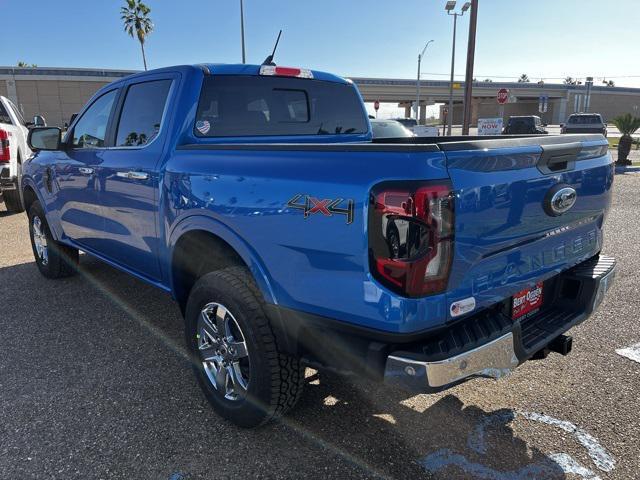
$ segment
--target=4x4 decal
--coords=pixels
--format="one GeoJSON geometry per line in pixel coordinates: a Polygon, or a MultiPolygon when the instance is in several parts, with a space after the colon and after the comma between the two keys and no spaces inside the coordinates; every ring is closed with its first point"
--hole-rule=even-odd
{"type": "Polygon", "coordinates": [[[352,224],[354,217],[354,202],[351,198],[346,200],[342,198],[332,199],[321,199],[305,194],[297,194],[287,202],[287,207],[302,210],[306,220],[311,214],[320,213],[326,216],[343,215],[347,216],[347,224],[352,224]],[[339,206],[345,202],[347,206],[339,206]]]}

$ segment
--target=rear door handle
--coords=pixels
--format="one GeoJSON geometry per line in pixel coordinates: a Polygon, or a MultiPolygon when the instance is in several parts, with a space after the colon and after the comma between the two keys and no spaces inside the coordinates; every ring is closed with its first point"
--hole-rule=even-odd
{"type": "Polygon", "coordinates": [[[130,171],[122,172],[120,171],[115,174],[119,177],[135,180],[146,180],[149,178],[149,174],[145,172],[137,171],[130,171]]]}
{"type": "Polygon", "coordinates": [[[93,168],[83,167],[79,167],[79,172],[84,175],[91,175],[94,173],[94,169],[93,168]]]}

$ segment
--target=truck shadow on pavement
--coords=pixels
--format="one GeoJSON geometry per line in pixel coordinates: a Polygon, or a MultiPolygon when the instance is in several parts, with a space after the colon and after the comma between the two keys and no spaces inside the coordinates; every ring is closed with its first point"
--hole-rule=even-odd
{"type": "Polygon", "coordinates": [[[253,476],[324,478],[379,477],[384,478],[479,478],[486,479],[565,478],[564,470],[554,459],[515,436],[509,424],[513,418],[509,410],[490,412],[465,404],[454,394],[442,394],[421,411],[406,404],[407,394],[380,385],[324,373],[310,376],[300,405],[284,420],[255,431],[241,430],[219,419],[206,403],[191,374],[185,352],[180,312],[169,296],[94,259],[81,256],[81,274],[61,281],[45,281],[32,263],[0,268],[0,284],[12,286],[4,299],[0,341],[0,382],[3,394],[0,400],[0,432],[9,452],[0,463],[1,477],[25,478],[35,472],[60,476],[63,471],[99,472],[103,463],[111,474],[126,472],[131,478],[168,478],[177,471],[185,472],[184,478],[207,476],[213,461],[221,479],[249,473],[253,476]],[[233,448],[233,459],[244,458],[246,465],[234,465],[228,457],[212,458],[204,447],[233,448]],[[33,422],[34,410],[48,422],[33,422]],[[280,452],[278,462],[270,462],[274,451],[280,452]],[[162,439],[149,449],[149,439],[162,439]],[[125,451],[113,445],[126,445],[125,451]]]}
{"type": "Polygon", "coordinates": [[[421,412],[406,405],[407,395],[382,385],[369,384],[361,381],[348,381],[336,375],[321,373],[319,382],[311,378],[298,413],[294,413],[294,418],[303,426],[351,456],[370,460],[367,466],[372,474],[394,478],[492,479],[496,480],[541,478],[550,479],[566,479],[565,470],[554,459],[515,436],[509,424],[514,419],[514,412],[508,409],[487,412],[473,405],[466,405],[454,394],[439,395],[439,399],[421,412]]]}

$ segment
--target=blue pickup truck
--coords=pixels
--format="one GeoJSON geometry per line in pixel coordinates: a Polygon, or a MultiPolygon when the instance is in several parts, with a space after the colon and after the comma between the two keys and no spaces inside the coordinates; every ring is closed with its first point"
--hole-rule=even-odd
{"type": "Polygon", "coordinates": [[[293,408],[303,389],[305,366],[364,376],[420,392],[436,392],[474,377],[502,377],[527,360],[544,357],[550,352],[569,353],[573,340],[565,332],[591,315],[612,283],[616,261],[601,254],[604,219],[610,204],[614,171],[607,143],[601,135],[462,137],[374,139],[361,96],[352,82],[320,71],[275,66],[209,64],[167,68],[129,76],[99,90],[73,122],[63,140],[59,128],[33,128],[28,139],[34,154],[23,166],[22,186],[37,268],[49,279],[76,273],[80,250],[171,294],[184,313],[186,341],[197,380],[217,413],[243,427],[257,426],[293,408]]]}

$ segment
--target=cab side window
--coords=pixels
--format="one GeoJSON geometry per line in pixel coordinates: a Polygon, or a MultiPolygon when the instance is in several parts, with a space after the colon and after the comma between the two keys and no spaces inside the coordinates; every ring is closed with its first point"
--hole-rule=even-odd
{"type": "Polygon", "coordinates": [[[72,146],[75,148],[101,148],[105,146],[105,141],[109,119],[113,108],[117,90],[112,90],[99,97],[89,108],[75,125],[73,133],[72,146]]]}
{"type": "Polygon", "coordinates": [[[137,147],[150,143],[158,135],[169,91],[172,80],[157,80],[131,85],[127,92],[118,126],[115,146],[120,147],[137,147]]]}

